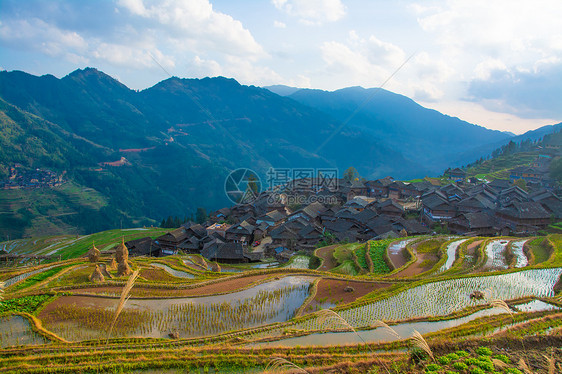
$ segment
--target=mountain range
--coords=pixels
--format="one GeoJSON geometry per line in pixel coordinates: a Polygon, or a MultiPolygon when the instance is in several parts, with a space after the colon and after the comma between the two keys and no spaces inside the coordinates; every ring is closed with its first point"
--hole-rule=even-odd
{"type": "MultiPolygon", "coordinates": [[[[169,215],[182,216],[193,213],[198,205],[212,210],[230,204],[224,192],[224,181],[230,171],[239,168],[253,168],[262,178],[262,184],[266,186],[266,173],[269,168],[338,168],[341,174],[353,165],[363,177],[370,179],[389,175],[404,179],[440,174],[445,168],[471,162],[512,138],[509,134],[485,129],[422,107],[410,99],[384,90],[353,87],[332,92],[316,90],[283,89],[284,96],[274,93],[275,89],[241,85],[232,78],[183,79],[172,77],[142,91],[132,90],[106,74],[93,68],[85,68],[59,79],[51,75],[37,76],[17,71],[0,71],[0,179],[8,177],[8,168],[15,163],[28,167],[46,167],[63,173],[75,184],[94,190],[108,200],[102,219],[94,217],[102,211],[77,209],[70,224],[80,233],[91,232],[88,221],[78,219],[86,214],[97,222],[96,231],[103,220],[113,226],[117,220],[123,225],[151,224],[169,215]]],[[[12,235],[29,235],[36,232],[23,230],[12,235]]],[[[34,226],[32,216],[27,226],[34,226]]]]}

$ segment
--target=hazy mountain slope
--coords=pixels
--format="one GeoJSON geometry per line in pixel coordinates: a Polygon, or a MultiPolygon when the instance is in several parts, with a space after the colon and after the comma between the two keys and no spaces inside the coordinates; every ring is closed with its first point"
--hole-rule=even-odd
{"type": "MultiPolygon", "coordinates": [[[[406,97],[381,89],[364,89],[360,87],[351,87],[332,92],[306,89],[298,91],[288,97],[318,109],[341,121],[344,121],[369,133],[380,141],[384,145],[401,151],[406,157],[418,160],[432,172],[436,172],[447,166],[459,154],[476,148],[484,144],[494,143],[510,138],[506,133],[486,129],[423,107],[406,97]]],[[[474,153],[467,161],[480,157],[474,153]]]]}

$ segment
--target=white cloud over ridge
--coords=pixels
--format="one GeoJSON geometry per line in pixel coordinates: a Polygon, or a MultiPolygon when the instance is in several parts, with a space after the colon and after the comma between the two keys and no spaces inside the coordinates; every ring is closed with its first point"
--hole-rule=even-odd
{"type": "Polygon", "coordinates": [[[340,0],[272,0],[273,6],[291,16],[298,18],[301,23],[312,25],[318,25],[327,22],[332,22],[340,20],[346,13],[346,8],[340,0]]]}

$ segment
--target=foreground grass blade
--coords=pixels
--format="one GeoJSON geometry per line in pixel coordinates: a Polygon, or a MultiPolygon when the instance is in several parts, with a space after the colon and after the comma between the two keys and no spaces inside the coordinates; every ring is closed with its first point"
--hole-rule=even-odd
{"type": "Polygon", "coordinates": [[[427,342],[420,333],[416,330],[414,330],[414,334],[413,335],[410,339],[411,339],[414,345],[422,350],[430,356],[432,360],[435,360],[434,357],[433,353],[427,342]]]}
{"type": "Polygon", "coordinates": [[[266,370],[278,371],[289,370],[294,371],[298,373],[308,373],[306,370],[291,362],[283,358],[278,357],[271,359],[265,369],[266,370]]]}
{"type": "Polygon", "coordinates": [[[122,291],[119,303],[115,311],[113,319],[108,332],[108,340],[111,336],[111,334],[118,318],[124,308],[125,304],[129,297],[129,294],[134,285],[135,281],[140,273],[138,269],[134,271],[127,281],[122,291]]]}

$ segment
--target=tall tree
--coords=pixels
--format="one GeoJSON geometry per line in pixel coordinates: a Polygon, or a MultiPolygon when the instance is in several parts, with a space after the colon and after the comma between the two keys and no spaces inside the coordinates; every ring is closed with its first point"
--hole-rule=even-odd
{"type": "Polygon", "coordinates": [[[357,170],[353,167],[350,167],[344,172],[343,179],[348,181],[350,182],[354,180],[358,180],[360,177],[360,176],[357,170]]]}
{"type": "Polygon", "coordinates": [[[206,210],[202,207],[198,207],[196,211],[196,222],[201,224],[202,223],[206,221],[208,217],[206,210]]]}

